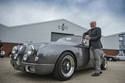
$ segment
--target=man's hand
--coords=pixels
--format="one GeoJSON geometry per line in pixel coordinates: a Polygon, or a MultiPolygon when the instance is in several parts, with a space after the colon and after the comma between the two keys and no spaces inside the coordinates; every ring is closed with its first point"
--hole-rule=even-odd
{"type": "Polygon", "coordinates": [[[90,40],[90,36],[88,35],[86,35],[85,38],[86,40],[90,40]]]}

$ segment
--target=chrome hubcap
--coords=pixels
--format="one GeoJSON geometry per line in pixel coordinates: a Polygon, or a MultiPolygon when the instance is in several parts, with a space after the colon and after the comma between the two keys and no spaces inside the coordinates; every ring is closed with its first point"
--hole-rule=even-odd
{"type": "Polygon", "coordinates": [[[68,62],[66,66],[68,71],[70,68],[70,63],[68,62]]]}
{"type": "Polygon", "coordinates": [[[70,77],[74,72],[75,68],[75,63],[73,57],[69,55],[68,55],[64,57],[62,61],[61,70],[62,74],[66,77],[70,77]]]}

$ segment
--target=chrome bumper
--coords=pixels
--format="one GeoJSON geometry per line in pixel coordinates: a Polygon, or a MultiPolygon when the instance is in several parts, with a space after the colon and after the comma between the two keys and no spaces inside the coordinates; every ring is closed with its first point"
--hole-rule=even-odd
{"type": "Polygon", "coordinates": [[[22,64],[24,68],[25,71],[30,73],[43,74],[47,74],[52,73],[55,65],[53,64],[40,64],[32,63],[22,62],[22,64]]]}

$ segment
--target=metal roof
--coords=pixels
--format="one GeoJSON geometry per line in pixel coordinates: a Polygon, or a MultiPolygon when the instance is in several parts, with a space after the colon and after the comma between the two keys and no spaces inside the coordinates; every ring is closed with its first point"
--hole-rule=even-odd
{"type": "MultiPolygon", "coordinates": [[[[16,28],[20,28],[24,26],[29,26],[41,24],[49,23],[59,21],[65,21],[72,24],[77,26],[82,29],[88,30],[88,29],[81,26],[72,22],[65,19],[55,19],[57,20],[45,21],[46,22],[33,23],[20,25],[11,26],[7,26],[4,28],[11,28],[9,29],[16,28]]],[[[0,24],[3,26],[6,26],[2,24],[0,24]]]]}

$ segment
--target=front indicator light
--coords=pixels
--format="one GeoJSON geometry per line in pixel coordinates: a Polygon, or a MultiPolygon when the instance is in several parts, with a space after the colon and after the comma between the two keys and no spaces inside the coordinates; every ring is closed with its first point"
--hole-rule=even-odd
{"type": "Polygon", "coordinates": [[[18,54],[15,54],[14,57],[15,61],[17,58],[18,54]]]}
{"type": "Polygon", "coordinates": [[[36,63],[39,59],[39,57],[37,55],[35,58],[36,63]]]}
{"type": "Polygon", "coordinates": [[[26,61],[28,57],[28,55],[26,53],[23,57],[23,60],[26,61]]]}

